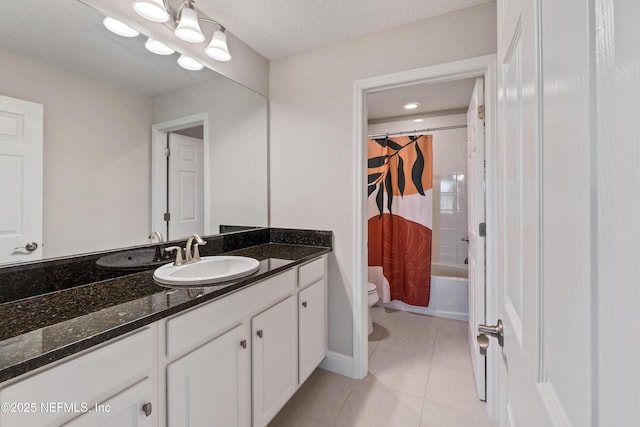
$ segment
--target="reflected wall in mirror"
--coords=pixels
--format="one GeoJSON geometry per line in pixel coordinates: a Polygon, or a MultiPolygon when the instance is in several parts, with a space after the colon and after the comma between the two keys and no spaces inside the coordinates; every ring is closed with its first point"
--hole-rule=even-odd
{"type": "MultiPolygon", "coordinates": [[[[36,251],[15,250],[0,243],[0,263],[64,256],[149,243],[148,236],[154,228],[167,235],[166,223],[158,215],[164,214],[168,191],[191,197],[191,203],[182,203],[181,211],[171,212],[171,220],[201,217],[200,234],[217,234],[221,225],[267,226],[267,99],[211,70],[187,71],[176,65],[177,54],[166,56],[153,55],[144,48],[145,37],[123,38],[109,32],[102,24],[103,15],[75,0],[24,0],[4,4],[0,24],[0,95],[43,105],[42,238],[36,251]],[[166,160],[158,157],[173,133],[194,125],[203,126],[199,151],[172,153],[169,162],[177,155],[190,156],[201,163],[203,175],[199,179],[183,171],[166,186],[166,160]],[[165,182],[157,181],[164,169],[165,182]]],[[[19,207],[3,201],[0,214],[0,235],[20,232],[19,207]]],[[[16,189],[25,183],[3,179],[0,183],[0,197],[27,195],[30,188],[16,189]]],[[[8,155],[0,122],[0,160],[8,155]]],[[[174,239],[185,237],[169,222],[169,238],[174,239]]],[[[24,243],[40,239],[24,234],[24,243]]]]}

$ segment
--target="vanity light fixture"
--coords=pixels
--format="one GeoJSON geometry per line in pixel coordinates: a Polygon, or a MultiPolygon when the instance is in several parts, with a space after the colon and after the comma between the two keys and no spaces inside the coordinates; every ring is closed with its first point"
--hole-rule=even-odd
{"type": "Polygon", "coordinates": [[[134,0],[132,4],[137,13],[145,18],[155,22],[162,22],[167,27],[173,31],[176,36],[182,40],[193,43],[199,43],[205,40],[205,36],[200,27],[199,21],[211,22],[218,27],[214,32],[211,40],[205,50],[205,54],[213,59],[220,61],[229,61],[231,57],[227,43],[225,28],[217,22],[207,18],[200,18],[194,7],[194,0],[184,0],[176,12],[170,8],[167,0],[134,0]]]}
{"type": "Polygon", "coordinates": [[[226,36],[224,27],[220,26],[220,29],[216,30],[213,35],[211,41],[208,46],[205,50],[205,54],[213,59],[220,61],[229,61],[231,58],[228,48],[226,40],[226,36]]]}
{"type": "Polygon", "coordinates": [[[191,71],[198,71],[204,68],[204,66],[194,59],[184,55],[180,55],[180,56],[177,61],[180,66],[185,69],[191,71]]]}
{"type": "Polygon", "coordinates": [[[171,16],[164,4],[163,0],[135,0],[132,5],[135,11],[141,16],[151,21],[156,22],[164,23],[170,20],[171,16]]]}
{"type": "Polygon", "coordinates": [[[193,43],[199,43],[204,41],[205,37],[200,28],[197,14],[193,7],[192,1],[188,0],[181,8],[179,12],[179,17],[178,24],[174,31],[175,35],[182,40],[193,43]]]}
{"type": "Polygon", "coordinates": [[[122,22],[110,17],[106,17],[103,21],[104,26],[110,31],[118,35],[125,37],[137,37],[140,33],[136,30],[123,23],[122,22]]]}
{"type": "Polygon", "coordinates": [[[416,109],[420,104],[416,102],[412,102],[404,105],[404,108],[408,110],[416,109]]]}
{"type": "Polygon", "coordinates": [[[145,43],[145,48],[151,52],[160,55],[169,55],[174,54],[175,50],[167,46],[163,43],[159,41],[155,40],[151,38],[147,38],[149,39],[145,43]]]}

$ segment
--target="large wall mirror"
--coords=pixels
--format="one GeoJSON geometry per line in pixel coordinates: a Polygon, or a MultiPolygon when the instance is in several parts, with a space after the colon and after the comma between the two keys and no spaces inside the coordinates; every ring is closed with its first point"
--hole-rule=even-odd
{"type": "MultiPolygon", "coordinates": [[[[196,231],[203,234],[219,234],[221,225],[263,227],[268,226],[267,175],[267,100],[262,96],[210,70],[188,71],[177,65],[178,53],[161,57],[145,50],[145,35],[125,39],[110,32],[103,25],[104,15],[76,0],[21,0],[4,4],[0,20],[0,99],[6,104],[16,99],[42,105],[42,234],[37,250],[15,249],[19,244],[2,242],[2,238],[21,231],[19,200],[30,195],[30,183],[16,172],[20,166],[8,149],[7,134],[14,130],[11,112],[0,103],[0,198],[0,264],[70,255],[146,244],[151,231],[159,231],[170,239],[183,238],[196,231]],[[165,154],[171,148],[168,163],[165,154]]],[[[35,239],[24,235],[25,244],[35,239]]]]}

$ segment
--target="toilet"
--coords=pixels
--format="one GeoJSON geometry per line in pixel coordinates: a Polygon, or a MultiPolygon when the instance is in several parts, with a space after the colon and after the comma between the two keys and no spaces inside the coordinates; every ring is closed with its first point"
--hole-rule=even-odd
{"type": "Polygon", "coordinates": [[[371,308],[377,301],[378,303],[379,298],[376,285],[374,283],[368,282],[368,304],[369,310],[368,321],[368,334],[371,334],[373,331],[373,324],[371,314],[371,308]]]}

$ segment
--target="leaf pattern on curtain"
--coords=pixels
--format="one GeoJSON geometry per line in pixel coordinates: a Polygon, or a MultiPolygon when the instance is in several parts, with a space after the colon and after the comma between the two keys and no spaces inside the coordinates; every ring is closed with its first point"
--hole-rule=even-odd
{"type": "Polygon", "coordinates": [[[429,301],[431,261],[432,213],[432,137],[427,135],[392,138],[387,138],[368,140],[368,196],[370,200],[368,205],[369,251],[369,266],[382,266],[384,275],[389,283],[391,299],[398,299],[412,305],[427,306],[429,301]]]}

